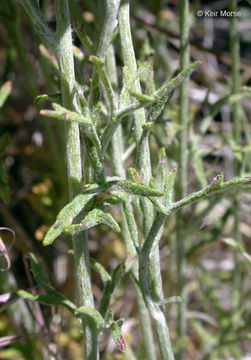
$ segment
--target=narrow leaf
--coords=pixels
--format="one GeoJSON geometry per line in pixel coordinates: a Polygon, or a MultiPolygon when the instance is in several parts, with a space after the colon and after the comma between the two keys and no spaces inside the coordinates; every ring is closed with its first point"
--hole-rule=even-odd
{"type": "Polygon", "coordinates": [[[67,299],[66,299],[61,295],[55,291],[55,294],[46,294],[42,295],[38,294],[35,295],[28,292],[24,290],[19,290],[15,293],[17,293],[17,295],[28,300],[35,301],[36,301],[45,305],[51,306],[52,305],[58,306],[60,305],[66,307],[73,315],[76,308],[76,306],[71,302],[67,299]]]}
{"type": "Polygon", "coordinates": [[[92,258],[90,258],[90,264],[93,269],[98,272],[103,282],[106,283],[111,280],[111,276],[109,274],[105,269],[99,262],[92,258]]]}
{"type": "Polygon", "coordinates": [[[161,305],[165,305],[167,304],[177,302],[175,303],[180,303],[184,302],[184,299],[182,297],[178,296],[171,296],[173,297],[166,298],[159,302],[158,304],[161,305]]]}
{"type": "Polygon", "coordinates": [[[110,227],[113,231],[118,232],[120,232],[120,228],[116,221],[114,219],[111,214],[103,212],[103,211],[98,209],[94,209],[78,224],[71,225],[67,227],[65,227],[64,231],[68,233],[71,233],[75,231],[88,230],[88,229],[96,226],[103,223],[110,227]]]}
{"type": "Polygon", "coordinates": [[[0,109],[3,106],[6,100],[11,92],[12,89],[12,85],[11,81],[8,81],[4,83],[0,89],[0,109]]]}
{"type": "Polygon", "coordinates": [[[125,343],[121,332],[124,319],[120,319],[118,320],[112,324],[110,328],[113,339],[115,343],[119,348],[121,351],[125,351],[125,343]]]}
{"type": "Polygon", "coordinates": [[[101,330],[102,329],[105,327],[105,322],[103,318],[99,312],[93,308],[91,308],[87,306],[83,306],[75,310],[75,313],[80,313],[84,314],[93,319],[96,325],[97,329],[101,330]]]}
{"type": "Polygon", "coordinates": [[[77,122],[83,125],[92,125],[92,124],[89,118],[85,117],[78,113],[69,110],[56,103],[53,103],[52,106],[54,110],[42,110],[41,109],[40,114],[44,116],[51,117],[65,121],[72,121],[77,122]]]}
{"type": "Polygon", "coordinates": [[[34,103],[36,105],[37,105],[42,102],[48,100],[54,100],[55,102],[55,99],[60,100],[61,94],[60,92],[56,92],[58,93],[44,94],[40,95],[35,98],[34,103]]]}
{"type": "Polygon", "coordinates": [[[64,306],[69,310],[72,312],[75,308],[75,306],[71,301],[66,298],[53,288],[51,284],[44,271],[41,263],[35,255],[30,253],[30,256],[31,270],[35,280],[40,287],[46,292],[46,295],[58,302],[58,305],[60,305],[64,306]]]}
{"type": "Polygon", "coordinates": [[[125,273],[125,266],[122,264],[118,264],[114,270],[113,269],[111,284],[111,292],[113,292],[120,282],[125,273]]]}
{"type": "Polygon", "coordinates": [[[112,188],[120,190],[140,196],[163,196],[163,192],[160,191],[155,189],[151,188],[150,187],[140,183],[136,183],[132,181],[128,180],[124,180],[119,182],[112,188]]]}

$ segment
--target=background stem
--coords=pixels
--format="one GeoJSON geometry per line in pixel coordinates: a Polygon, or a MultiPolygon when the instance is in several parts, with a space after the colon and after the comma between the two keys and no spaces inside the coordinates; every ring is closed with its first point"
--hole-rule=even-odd
{"type": "MultiPolygon", "coordinates": [[[[178,304],[177,332],[177,336],[180,342],[180,347],[178,351],[177,358],[179,360],[183,360],[184,346],[184,340],[186,324],[185,323],[186,300],[185,293],[185,253],[184,224],[184,210],[182,209],[176,213],[176,242],[177,246],[176,250],[177,262],[177,295],[181,296],[184,300],[184,302],[178,304]]],[[[187,187],[187,141],[188,105],[188,93],[189,79],[183,81],[180,86],[179,105],[179,123],[182,127],[182,129],[179,133],[178,140],[179,141],[177,182],[176,193],[176,199],[181,199],[186,195],[187,187]]],[[[180,71],[184,70],[189,64],[189,4],[188,0],[179,0],[179,18],[180,40],[180,71]]]]}
{"type": "MultiPolygon", "coordinates": [[[[232,65],[231,64],[232,78],[232,94],[237,94],[240,90],[240,76],[239,72],[240,58],[239,42],[237,30],[237,21],[235,17],[230,17],[229,21],[230,23],[230,49],[232,65]]],[[[233,308],[238,307],[241,292],[240,291],[241,282],[239,268],[239,263],[240,261],[238,252],[235,251],[234,256],[235,261],[234,274],[232,297],[232,302],[233,308]]],[[[236,145],[241,145],[241,134],[240,111],[241,104],[239,102],[235,102],[232,106],[232,125],[233,123],[232,137],[236,145]]],[[[241,243],[241,235],[239,227],[240,222],[239,215],[239,204],[236,196],[233,201],[234,229],[234,238],[237,242],[241,243]]],[[[239,176],[241,169],[241,162],[234,152],[233,167],[234,176],[239,176]]],[[[237,0],[229,0],[228,4],[229,6],[229,11],[237,11],[237,0]]]]}

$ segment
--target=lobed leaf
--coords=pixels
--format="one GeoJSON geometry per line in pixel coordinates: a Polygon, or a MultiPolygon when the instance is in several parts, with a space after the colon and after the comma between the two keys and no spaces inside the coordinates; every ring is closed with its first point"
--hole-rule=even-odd
{"type": "Polygon", "coordinates": [[[139,183],[135,183],[129,180],[111,180],[99,185],[95,184],[91,185],[82,193],[78,195],[60,211],[54,224],[50,227],[45,236],[43,241],[43,245],[46,246],[52,243],[61,233],[65,231],[70,233],[75,230],[86,229],[95,226],[100,223],[104,223],[113,229],[114,231],[119,232],[120,228],[110,214],[105,213],[98,209],[94,209],[92,213],[88,216],[79,224],[72,224],[73,219],[80,213],[88,202],[97,194],[107,191],[108,189],[122,191],[140,196],[163,196],[162,192],[139,183]]]}
{"type": "Polygon", "coordinates": [[[43,245],[46,246],[52,243],[64,230],[66,228],[70,226],[73,220],[80,212],[85,206],[88,202],[90,200],[97,194],[104,189],[104,185],[103,187],[94,184],[90,185],[86,191],[78,195],[60,211],[58,215],[54,224],[50,227],[45,236],[43,241],[43,245]]]}

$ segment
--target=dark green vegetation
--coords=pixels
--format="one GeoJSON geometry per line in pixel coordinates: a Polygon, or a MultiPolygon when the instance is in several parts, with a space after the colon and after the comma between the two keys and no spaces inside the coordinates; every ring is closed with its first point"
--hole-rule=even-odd
{"type": "MultiPolygon", "coordinates": [[[[250,47],[247,34],[243,30],[248,22],[248,3],[230,0],[223,10],[240,11],[241,16],[228,18],[211,18],[205,15],[206,6],[184,0],[167,4],[163,1],[95,0],[22,0],[18,1],[0,0],[0,29],[2,49],[0,53],[1,77],[0,100],[0,210],[1,292],[0,359],[145,359],[149,360],[196,359],[243,359],[250,354],[250,264],[250,178],[250,116],[249,59],[240,44],[250,47]],[[199,9],[205,16],[195,16],[199,9]]],[[[209,9],[217,11],[216,2],[209,9]]]]}

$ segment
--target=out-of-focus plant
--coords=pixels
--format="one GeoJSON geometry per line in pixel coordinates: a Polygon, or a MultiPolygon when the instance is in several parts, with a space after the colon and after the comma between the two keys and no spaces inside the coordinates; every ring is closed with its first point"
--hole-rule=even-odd
{"type": "MultiPolygon", "coordinates": [[[[5,133],[5,134],[1,136],[0,141],[0,196],[4,202],[8,202],[9,200],[9,189],[7,179],[7,175],[5,172],[3,164],[3,159],[6,149],[9,144],[9,137],[8,133],[5,133]]],[[[8,80],[0,89],[0,108],[3,106],[9,95],[11,91],[12,87],[12,83],[8,80]]]]}

